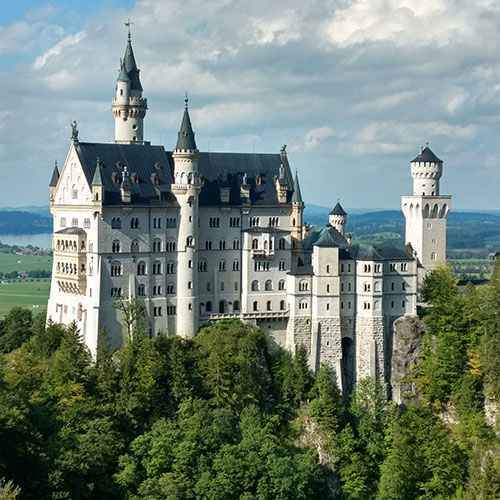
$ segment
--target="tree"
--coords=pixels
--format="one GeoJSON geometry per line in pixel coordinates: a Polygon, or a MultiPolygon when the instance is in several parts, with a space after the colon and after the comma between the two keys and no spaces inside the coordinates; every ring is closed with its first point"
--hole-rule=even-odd
{"type": "Polygon", "coordinates": [[[27,309],[18,306],[14,306],[7,314],[0,327],[0,353],[7,353],[19,347],[32,336],[32,332],[31,328],[33,319],[31,311],[27,309]]]}

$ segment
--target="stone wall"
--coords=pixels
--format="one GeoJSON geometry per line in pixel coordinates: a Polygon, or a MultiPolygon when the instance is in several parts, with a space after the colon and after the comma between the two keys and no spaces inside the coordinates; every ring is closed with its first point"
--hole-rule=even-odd
{"type": "Polygon", "coordinates": [[[376,377],[384,386],[386,381],[384,366],[385,364],[385,336],[384,321],[383,317],[360,317],[359,315],[356,319],[356,337],[355,341],[356,349],[356,382],[367,377],[376,377]]]}

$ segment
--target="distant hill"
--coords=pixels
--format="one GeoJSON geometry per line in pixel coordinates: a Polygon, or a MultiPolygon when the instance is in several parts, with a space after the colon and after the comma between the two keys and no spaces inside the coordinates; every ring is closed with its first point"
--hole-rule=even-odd
{"type": "Polygon", "coordinates": [[[50,212],[46,214],[30,211],[22,211],[14,210],[10,211],[5,209],[0,209],[0,234],[18,235],[25,234],[37,234],[50,233],[52,230],[52,217],[50,216],[50,212]]]}

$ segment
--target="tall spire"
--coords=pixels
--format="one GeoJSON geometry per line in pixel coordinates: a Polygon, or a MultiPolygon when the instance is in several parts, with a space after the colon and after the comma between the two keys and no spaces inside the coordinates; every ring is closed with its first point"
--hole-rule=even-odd
{"type": "Polygon", "coordinates": [[[195,139],[195,135],[193,131],[188,108],[188,97],[186,91],[185,102],[185,107],[180,129],[178,133],[178,138],[176,148],[178,150],[189,150],[196,151],[197,149],[195,139]]]}
{"type": "Polygon", "coordinates": [[[57,163],[57,160],[55,160],[55,164],[54,168],[50,182],[49,187],[54,187],[56,186],[60,176],[57,163]]]}
{"type": "Polygon", "coordinates": [[[130,90],[144,91],[140,81],[139,74],[140,71],[137,66],[133,50],[131,41],[130,28],[130,21],[124,24],[129,28],[128,34],[128,38],[125,52],[123,60],[123,66],[131,82],[130,90]]]}
{"type": "Polygon", "coordinates": [[[292,197],[292,203],[303,203],[300,187],[298,176],[298,172],[296,170],[294,181],[294,189],[292,197]]]}

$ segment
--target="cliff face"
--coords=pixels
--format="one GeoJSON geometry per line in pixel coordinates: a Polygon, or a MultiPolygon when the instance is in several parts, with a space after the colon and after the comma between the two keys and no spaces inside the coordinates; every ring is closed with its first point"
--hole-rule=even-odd
{"type": "Polygon", "coordinates": [[[392,398],[396,403],[401,404],[406,403],[415,397],[417,393],[416,387],[411,378],[411,370],[418,360],[421,352],[423,335],[426,329],[426,325],[421,319],[416,316],[409,317],[405,316],[397,319],[394,323],[393,347],[391,367],[391,376],[392,398]]]}

